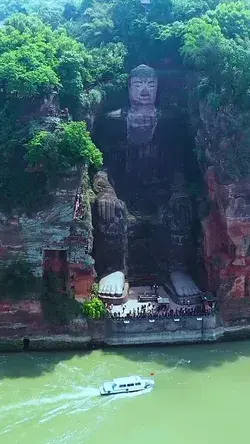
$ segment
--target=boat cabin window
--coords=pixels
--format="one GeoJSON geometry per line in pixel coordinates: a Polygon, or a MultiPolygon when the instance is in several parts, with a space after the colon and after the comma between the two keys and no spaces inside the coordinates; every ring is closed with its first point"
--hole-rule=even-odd
{"type": "Polygon", "coordinates": [[[131,384],[127,384],[127,387],[133,387],[134,385],[132,382],[131,384]]]}
{"type": "Polygon", "coordinates": [[[126,384],[123,384],[118,387],[122,388],[126,387],[126,384]]]}
{"type": "Polygon", "coordinates": [[[141,385],[141,383],[139,382],[134,384],[137,386],[141,385]]]}

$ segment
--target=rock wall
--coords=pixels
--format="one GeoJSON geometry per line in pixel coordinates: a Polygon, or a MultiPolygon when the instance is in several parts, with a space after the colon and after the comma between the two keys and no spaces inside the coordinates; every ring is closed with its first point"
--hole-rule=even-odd
{"type": "Polygon", "coordinates": [[[201,214],[204,238],[204,255],[207,271],[209,289],[217,293],[223,319],[227,323],[249,317],[250,313],[250,247],[250,204],[249,157],[247,152],[249,145],[249,115],[231,105],[223,106],[212,106],[209,100],[201,100],[197,109],[199,114],[196,147],[207,186],[208,200],[205,205],[206,209],[201,214]]]}
{"type": "Polygon", "coordinates": [[[107,320],[106,322],[105,343],[109,345],[128,345],[157,343],[172,344],[176,343],[212,341],[218,339],[222,334],[222,329],[216,316],[191,318],[169,319],[155,319],[154,322],[147,319],[135,320],[131,319],[128,324],[123,321],[117,321],[107,320]]]}
{"type": "MultiPolygon", "coordinates": [[[[46,266],[57,272],[61,267],[60,263],[63,256],[68,269],[68,280],[77,297],[87,297],[94,279],[94,270],[93,261],[90,255],[92,248],[92,222],[88,192],[89,188],[87,170],[83,168],[70,171],[58,180],[56,187],[50,187],[50,204],[36,213],[28,216],[24,214],[20,215],[16,214],[10,215],[0,214],[0,264],[13,262],[18,258],[25,259],[31,264],[38,281],[42,282],[43,273],[46,266]]],[[[41,286],[35,290],[38,296],[41,292],[41,286]]]]}
{"type": "Polygon", "coordinates": [[[32,301],[26,300],[19,302],[8,300],[0,303],[0,351],[10,351],[35,350],[80,349],[86,348],[91,341],[88,323],[85,319],[74,319],[67,325],[59,325],[48,323],[44,318],[44,314],[42,306],[39,301],[32,301]]]}

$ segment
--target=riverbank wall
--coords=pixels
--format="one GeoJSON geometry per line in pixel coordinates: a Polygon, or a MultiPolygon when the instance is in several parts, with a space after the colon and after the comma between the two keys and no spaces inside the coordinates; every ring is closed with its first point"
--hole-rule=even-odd
{"type": "Polygon", "coordinates": [[[107,320],[105,332],[105,343],[108,345],[124,345],[155,344],[153,343],[162,344],[187,343],[213,341],[220,337],[222,333],[222,326],[219,318],[214,314],[209,316],[173,318],[139,319],[132,319],[128,321],[118,320],[107,320]]]}
{"type": "Polygon", "coordinates": [[[0,304],[0,352],[31,350],[72,350],[91,349],[96,347],[115,346],[122,346],[156,344],[163,345],[211,342],[250,338],[250,319],[240,319],[232,324],[224,325],[218,313],[214,313],[206,316],[195,316],[187,317],[144,319],[140,318],[122,319],[87,320],[80,317],[72,321],[67,325],[61,325],[45,322],[42,307],[39,301],[31,301],[14,302],[8,301],[0,304]]]}
{"type": "Polygon", "coordinates": [[[0,303],[0,352],[29,350],[33,351],[64,350],[84,350],[99,347],[111,346],[163,345],[211,342],[240,339],[250,338],[250,320],[241,320],[231,325],[224,325],[219,315],[215,313],[207,316],[145,319],[138,318],[126,319],[87,320],[82,318],[75,319],[67,325],[59,325],[45,322],[41,305],[38,301],[30,302],[25,301],[17,303],[0,303]]]}

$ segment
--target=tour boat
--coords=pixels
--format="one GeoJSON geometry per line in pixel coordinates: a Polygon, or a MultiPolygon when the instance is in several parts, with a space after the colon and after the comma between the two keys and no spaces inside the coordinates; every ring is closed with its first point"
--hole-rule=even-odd
{"type": "Polygon", "coordinates": [[[153,379],[138,377],[140,376],[128,376],[130,377],[125,377],[112,380],[104,383],[99,389],[101,395],[109,395],[122,393],[126,393],[144,390],[148,388],[154,388],[154,381],[153,379]]]}

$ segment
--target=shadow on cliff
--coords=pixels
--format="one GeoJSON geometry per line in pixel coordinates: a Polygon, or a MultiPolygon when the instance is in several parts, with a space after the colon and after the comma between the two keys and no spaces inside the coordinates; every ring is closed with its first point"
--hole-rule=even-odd
{"type": "Polygon", "coordinates": [[[250,341],[244,340],[243,341],[219,343],[186,345],[152,346],[120,347],[108,348],[103,351],[107,357],[113,355],[121,357],[123,360],[134,361],[143,365],[148,371],[156,372],[163,367],[171,368],[175,368],[179,366],[184,369],[200,372],[212,368],[219,367],[225,364],[235,362],[241,358],[250,358],[250,341]]]}
{"type": "Polygon", "coordinates": [[[91,352],[80,351],[79,352],[69,351],[70,352],[62,351],[57,352],[55,351],[47,351],[43,352],[1,353],[0,356],[0,379],[9,378],[32,378],[39,377],[47,373],[53,372],[58,364],[71,360],[75,356],[85,356],[91,352]]]}

